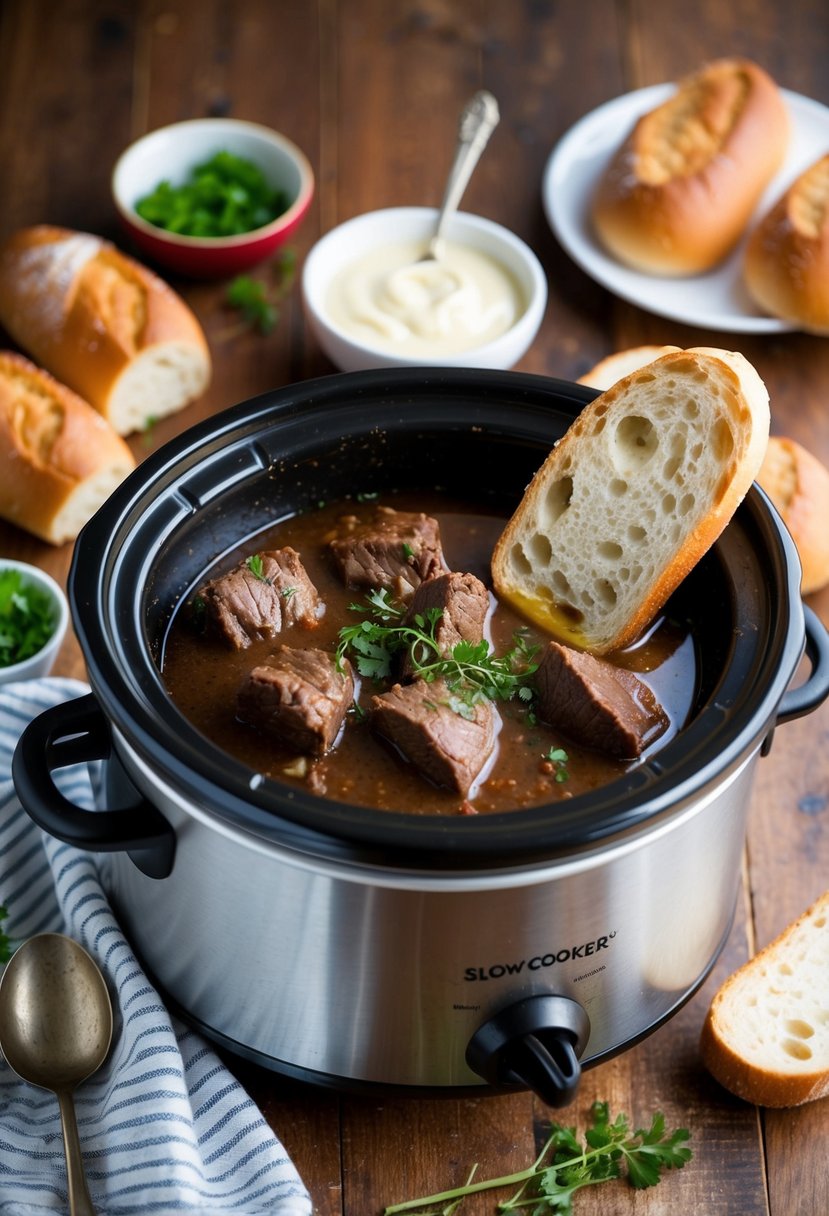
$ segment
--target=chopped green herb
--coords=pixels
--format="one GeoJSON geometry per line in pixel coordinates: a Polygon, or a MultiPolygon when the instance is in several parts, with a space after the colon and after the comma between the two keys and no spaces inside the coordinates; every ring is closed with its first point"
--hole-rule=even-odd
{"type": "Polygon", "coordinates": [[[406,542],[403,542],[403,551],[404,557],[408,560],[414,556],[414,551],[410,545],[406,542]]]}
{"type": "Polygon", "coordinates": [[[498,1204],[498,1212],[511,1212],[523,1208],[531,1209],[533,1216],[549,1212],[564,1216],[572,1216],[574,1194],[583,1187],[622,1178],[624,1166],[627,1179],[634,1188],[644,1189],[659,1183],[663,1170],[683,1167],[693,1156],[691,1149],[685,1146],[690,1134],[683,1127],[667,1134],[663,1114],[655,1113],[649,1128],[639,1128],[631,1133],[627,1117],[621,1113],[611,1124],[608,1102],[596,1102],[591,1106],[590,1123],[581,1145],[573,1128],[551,1122],[549,1136],[539,1156],[529,1168],[493,1179],[475,1182],[426,1197],[387,1206],[385,1216],[429,1207],[438,1212],[455,1211],[459,1202],[466,1196],[500,1188],[520,1186],[512,1198],[498,1204]]]}
{"type": "Polygon", "coordinates": [[[543,759],[552,763],[555,769],[555,782],[562,783],[569,780],[569,773],[566,766],[569,760],[569,756],[565,750],[561,748],[551,747],[545,755],[543,759]]]}
{"type": "Polygon", "coordinates": [[[0,570],[0,667],[7,667],[25,660],[40,651],[54,632],[55,616],[51,597],[38,586],[27,584],[21,571],[16,569],[0,570]]]}
{"type": "Polygon", "coordinates": [[[356,500],[360,503],[373,501],[379,498],[379,492],[375,491],[376,492],[361,492],[356,494],[356,500]]]}
{"type": "Polygon", "coordinates": [[[297,592],[297,588],[291,586],[283,589],[281,593],[286,600],[290,600],[297,592]]]}
{"type": "MultiPolygon", "coordinates": [[[[14,950],[14,944],[0,925],[0,964],[8,962],[14,950]]],[[[0,905],[0,921],[5,920],[8,916],[8,912],[5,906],[0,905]]]]}
{"type": "MultiPolygon", "coordinates": [[[[340,628],[337,655],[338,664],[349,650],[353,653],[355,664],[361,675],[377,679],[389,678],[395,656],[406,651],[417,676],[428,682],[443,678],[456,698],[467,708],[480,699],[503,700],[534,695],[529,681],[536,668],[533,659],[535,648],[522,644],[500,657],[491,652],[487,640],[476,643],[461,641],[455,644],[449,654],[442,654],[434,633],[442,614],[440,609],[434,608],[409,620],[406,608],[393,603],[386,589],[371,591],[366,598],[372,611],[369,617],[352,626],[340,628]]],[[[365,611],[364,607],[353,604],[349,607],[355,611],[365,611]]]]}
{"type": "Polygon", "coordinates": [[[224,237],[242,234],[267,225],[287,210],[290,200],[285,192],[270,186],[260,168],[251,161],[226,151],[219,151],[203,163],[194,167],[182,185],[174,186],[167,180],[162,180],[152,192],[137,202],[135,209],[138,215],[153,226],[181,235],[199,237],[224,237]]]}
{"type": "Polygon", "coordinates": [[[296,265],[296,253],[291,249],[284,249],[271,264],[269,282],[247,275],[239,275],[227,286],[226,297],[227,304],[240,311],[246,323],[264,334],[271,332],[279,319],[279,303],[289,292],[294,282],[296,265]]]}
{"type": "Polygon", "coordinates": [[[258,580],[270,585],[272,585],[272,580],[264,574],[264,566],[261,555],[256,554],[249,557],[244,561],[246,566],[254,576],[258,580]]]}

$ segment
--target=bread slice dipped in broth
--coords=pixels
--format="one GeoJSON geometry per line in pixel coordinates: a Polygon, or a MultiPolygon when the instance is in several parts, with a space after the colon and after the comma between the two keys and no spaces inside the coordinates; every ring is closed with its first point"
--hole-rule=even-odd
{"type": "Polygon", "coordinates": [[[768,443],[769,407],[767,390],[753,366],[739,353],[700,347],[666,354],[628,375],[586,406],[537,472],[493,550],[492,575],[497,594],[560,641],[597,654],[607,654],[633,642],[723,530],[759,472],[768,443]]]}

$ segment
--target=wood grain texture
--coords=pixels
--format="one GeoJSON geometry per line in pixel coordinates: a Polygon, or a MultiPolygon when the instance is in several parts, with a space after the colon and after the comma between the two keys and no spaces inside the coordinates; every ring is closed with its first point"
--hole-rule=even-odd
{"type": "MultiPolygon", "coordinates": [[[[529,242],[544,264],[550,291],[547,315],[519,369],[572,380],[613,350],[646,343],[737,347],[754,363],[770,390],[773,432],[791,435],[829,463],[829,341],[796,333],[761,338],[697,329],[662,319],[615,298],[575,267],[549,230],[540,202],[540,182],[550,151],[574,121],[604,101],[640,86],[671,80],[722,54],[748,55],[766,67],[781,85],[829,104],[829,9],[823,0],[700,1],[692,13],[678,0],[599,0],[559,5],[530,0],[239,0],[8,0],[0,9],[0,162],[6,189],[0,191],[0,239],[19,226],[46,220],[120,239],[107,185],[121,148],[148,129],[181,119],[222,114],[274,125],[304,147],[317,175],[317,196],[294,245],[298,266],[318,236],[349,216],[388,205],[436,205],[452,157],[459,107],[477,87],[495,92],[503,117],[462,204],[507,225],[529,242]]],[[[691,1127],[695,1160],[651,1191],[635,1192],[621,1183],[588,1191],[576,1199],[577,1216],[653,1216],[684,1211],[715,1216],[824,1216],[829,1213],[828,1102],[791,1111],[763,1112],[732,1098],[700,1066],[696,1040],[709,1000],[725,977],[804,909],[829,880],[829,704],[777,730],[771,754],[758,763],[747,836],[744,880],[729,941],[702,987],[668,1023],[634,1048],[586,1072],[577,1101],[557,1119],[583,1127],[592,1100],[605,1098],[640,1124],[661,1108],[670,1124],[691,1127]]],[[[447,1098],[371,1097],[311,1091],[246,1063],[228,1061],[282,1138],[313,1193],[316,1216],[374,1216],[388,1203],[462,1182],[476,1161],[480,1177],[527,1165],[541,1144],[551,1113],[529,1094],[447,1098]]],[[[281,303],[279,324],[267,338],[242,328],[225,303],[225,284],[173,281],[204,324],[214,357],[214,382],[201,400],[131,442],[139,460],[187,427],[261,391],[332,371],[305,328],[297,280],[281,303]]],[[[65,582],[72,546],[53,548],[0,523],[0,554],[34,561],[65,582]]],[[[72,636],[61,652],[58,672],[83,678],[85,664],[72,636]]],[[[487,1216],[496,1206],[481,1196],[461,1207],[461,1216],[487,1216]]],[[[829,589],[809,602],[829,622],[829,589]]]]}

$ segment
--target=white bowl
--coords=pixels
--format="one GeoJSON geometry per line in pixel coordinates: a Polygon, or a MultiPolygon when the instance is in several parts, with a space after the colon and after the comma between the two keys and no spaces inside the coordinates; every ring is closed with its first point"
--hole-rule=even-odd
{"type": "Polygon", "coordinates": [[[55,580],[37,567],[18,561],[0,558],[0,572],[11,569],[20,571],[24,585],[36,587],[47,595],[51,602],[53,627],[51,635],[45,645],[37,652],[24,660],[0,668],[0,684],[39,678],[48,675],[51,671],[65,636],[69,620],[69,612],[66,596],[55,580]]]}
{"type": "Polygon", "coordinates": [[[437,212],[430,208],[393,208],[360,215],[331,230],[314,245],[304,264],[302,279],[303,303],[310,328],[326,355],[339,369],[347,371],[400,366],[446,366],[503,369],[511,368],[527,351],[538,331],[547,302],[547,281],[538,258],[526,244],[507,229],[487,219],[467,213],[457,213],[448,220],[444,234],[447,240],[479,251],[498,261],[515,278],[525,302],[524,310],[506,332],[486,343],[450,354],[441,353],[429,358],[396,353],[355,337],[332,319],[327,302],[329,288],[337,273],[373,250],[409,241],[426,241],[431,236],[437,212]]]}

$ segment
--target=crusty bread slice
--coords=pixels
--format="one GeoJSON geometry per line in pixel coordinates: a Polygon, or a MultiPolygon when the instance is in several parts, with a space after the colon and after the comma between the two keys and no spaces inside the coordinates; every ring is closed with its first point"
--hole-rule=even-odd
{"type": "Polygon", "coordinates": [[[677,352],[681,348],[670,345],[643,345],[612,353],[595,364],[590,370],[580,377],[577,382],[605,391],[627,375],[666,353],[677,352]]]}
{"type": "Polygon", "coordinates": [[[74,539],[82,527],[135,466],[135,459],[126,443],[91,405],[25,358],[13,352],[0,352],[0,516],[55,545],[74,539]]]}
{"type": "Polygon", "coordinates": [[[725,981],[712,1000],[701,1034],[700,1048],[704,1065],[727,1090],[759,1106],[788,1107],[829,1096],[829,889],[803,915],[725,981]]]}
{"type": "Polygon", "coordinates": [[[723,530],[756,476],[764,457],[769,431],[769,398],[760,376],[742,355],[706,347],[666,354],[618,382],[584,409],[536,474],[493,551],[492,578],[498,595],[565,643],[603,655],[633,641],[723,530]]]}

